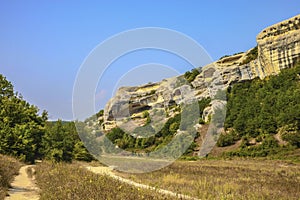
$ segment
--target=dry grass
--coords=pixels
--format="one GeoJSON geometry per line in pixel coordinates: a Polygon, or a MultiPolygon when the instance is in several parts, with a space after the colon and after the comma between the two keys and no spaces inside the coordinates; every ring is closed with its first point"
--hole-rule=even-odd
{"type": "Polygon", "coordinates": [[[13,180],[14,176],[17,175],[19,170],[21,166],[21,163],[15,159],[7,156],[1,155],[0,156],[0,200],[3,200],[7,194],[7,190],[10,186],[10,184],[13,180]]]}
{"type": "Polygon", "coordinates": [[[102,175],[98,175],[91,172],[82,167],[78,164],[52,164],[48,162],[43,162],[36,167],[36,177],[37,183],[41,190],[41,200],[47,199],[74,200],[81,200],[85,199],[94,200],[92,199],[98,200],[103,199],[107,200],[112,199],[112,200],[123,199],[171,199],[167,196],[164,196],[160,194],[156,194],[155,192],[148,190],[137,188],[121,182],[110,177],[102,175]]]}
{"type": "Polygon", "coordinates": [[[194,162],[176,162],[168,167],[151,173],[143,174],[133,174],[117,173],[119,175],[141,183],[173,191],[174,192],[186,194],[201,199],[300,199],[300,165],[281,161],[243,160],[201,160],[194,162]]]}

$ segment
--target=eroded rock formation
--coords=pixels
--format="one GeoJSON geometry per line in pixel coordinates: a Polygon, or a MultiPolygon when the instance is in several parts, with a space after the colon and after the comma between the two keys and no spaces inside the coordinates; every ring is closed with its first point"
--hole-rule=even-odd
{"type": "MultiPolygon", "coordinates": [[[[184,76],[175,77],[164,80],[158,83],[148,84],[138,87],[124,87],[120,88],[115,96],[106,104],[104,115],[104,129],[108,130],[130,119],[134,119],[136,126],[142,126],[145,121],[143,118],[142,113],[146,111],[152,114],[160,111],[163,118],[167,118],[179,112],[178,106],[184,102],[187,102],[193,99],[200,99],[214,96],[218,90],[224,90],[231,84],[245,80],[252,79],[258,77],[263,78],[270,75],[278,74],[282,69],[286,68],[293,67],[296,62],[300,60],[300,15],[299,15],[269,27],[257,35],[257,49],[251,49],[246,52],[223,58],[204,67],[199,69],[200,74],[190,83],[185,80],[184,76]]],[[[207,120],[207,115],[202,118],[207,120]]],[[[161,118],[160,120],[165,121],[161,118]]]]}
{"type": "Polygon", "coordinates": [[[274,25],[267,28],[262,31],[257,37],[258,48],[259,52],[258,59],[260,65],[262,77],[269,76],[267,75],[277,74],[283,69],[292,67],[299,60],[300,54],[300,15],[297,16],[274,25]]]}

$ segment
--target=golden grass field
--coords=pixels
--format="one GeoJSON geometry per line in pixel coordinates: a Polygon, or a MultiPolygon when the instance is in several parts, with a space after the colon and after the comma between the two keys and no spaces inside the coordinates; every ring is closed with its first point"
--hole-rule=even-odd
{"type": "Polygon", "coordinates": [[[146,189],[142,189],[123,183],[108,176],[95,174],[89,171],[84,166],[77,163],[71,164],[60,163],[62,164],[52,164],[48,162],[43,162],[36,167],[36,174],[37,184],[41,190],[41,200],[57,199],[62,200],[96,200],[101,199],[105,200],[128,199],[150,199],[172,199],[165,195],[157,194],[154,192],[146,189]]]}
{"type": "Polygon", "coordinates": [[[300,199],[300,164],[291,163],[282,161],[268,160],[247,160],[235,159],[233,160],[201,160],[192,162],[182,161],[178,161],[167,167],[151,173],[141,174],[131,174],[119,172],[117,174],[137,182],[157,187],[192,196],[201,199],[300,199]]]}
{"type": "MultiPolygon", "coordinates": [[[[287,161],[254,159],[240,159],[236,158],[229,160],[209,160],[187,161],[177,161],[165,168],[149,173],[133,174],[116,171],[113,171],[114,174],[136,182],[152,186],[159,189],[163,189],[201,199],[300,199],[300,163],[295,163],[287,161]]],[[[140,188],[125,183],[106,175],[96,174],[86,169],[86,165],[93,166],[97,166],[102,165],[96,162],[92,163],[86,163],[74,162],[73,164],[63,163],[53,164],[55,163],[44,161],[36,165],[36,177],[37,185],[40,189],[40,199],[43,200],[53,199],[62,200],[92,199],[96,200],[105,199],[136,199],[173,199],[175,198],[152,190],[140,188]]],[[[1,163],[0,168],[0,199],[4,199],[5,195],[10,183],[13,179],[21,165],[18,161],[12,158],[0,155],[0,159],[1,163]]]]}

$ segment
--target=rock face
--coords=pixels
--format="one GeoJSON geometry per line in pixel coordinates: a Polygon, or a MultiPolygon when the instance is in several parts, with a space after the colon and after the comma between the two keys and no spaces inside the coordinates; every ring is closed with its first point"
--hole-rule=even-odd
{"type": "Polygon", "coordinates": [[[129,124],[134,127],[129,128],[128,126],[129,130],[145,124],[145,118],[144,113],[148,112],[152,118],[156,113],[161,113],[162,118],[158,119],[151,119],[160,123],[164,122],[167,115],[169,116],[173,116],[175,112],[177,104],[178,106],[185,101],[188,101],[188,96],[191,96],[195,93],[188,87],[186,87],[184,78],[175,77],[173,78],[166,79],[158,83],[151,84],[147,84],[139,87],[123,87],[119,89],[117,93],[107,104],[104,110],[104,124],[105,130],[109,130],[117,125],[121,126],[125,124],[130,120],[134,121],[134,124],[129,124]]]}
{"type": "MultiPolygon", "coordinates": [[[[277,74],[283,69],[293,67],[296,62],[300,60],[300,15],[299,15],[267,28],[257,35],[257,47],[246,52],[223,58],[204,67],[199,69],[200,74],[190,83],[185,80],[184,76],[175,77],[164,80],[158,83],[144,85],[139,87],[123,87],[119,89],[116,95],[107,104],[105,108],[103,126],[105,130],[109,130],[115,126],[119,126],[129,120],[133,120],[136,126],[141,126],[145,124],[145,120],[143,116],[143,112],[149,112],[151,117],[155,113],[160,112],[162,117],[156,120],[163,122],[168,118],[179,112],[179,105],[194,99],[199,100],[206,97],[212,97],[216,95],[218,91],[226,89],[230,84],[259,77],[261,79],[267,76],[277,74]]],[[[207,119],[207,116],[203,116],[202,119],[207,119]]]]}
{"type": "Polygon", "coordinates": [[[299,60],[300,54],[300,15],[296,16],[267,28],[257,35],[257,40],[259,51],[258,59],[261,67],[261,73],[263,77],[274,74],[278,74],[282,69],[291,67],[299,60]]]}

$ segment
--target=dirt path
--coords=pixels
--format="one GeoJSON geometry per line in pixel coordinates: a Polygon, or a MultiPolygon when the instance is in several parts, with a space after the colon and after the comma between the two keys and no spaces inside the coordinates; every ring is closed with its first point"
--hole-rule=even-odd
{"type": "Polygon", "coordinates": [[[195,200],[199,200],[196,198],[194,198],[187,195],[177,193],[167,190],[156,188],[148,185],[142,184],[132,181],[128,179],[123,178],[113,173],[111,168],[107,167],[98,167],[86,166],[87,169],[97,174],[103,174],[108,175],[113,178],[125,183],[132,185],[136,187],[145,189],[154,190],[154,191],[159,193],[164,194],[171,196],[176,197],[179,199],[195,200]]]}
{"type": "Polygon", "coordinates": [[[7,200],[39,200],[38,189],[34,182],[34,175],[32,178],[30,174],[26,172],[31,170],[31,174],[34,174],[34,166],[32,165],[27,165],[20,168],[19,175],[15,177],[14,181],[11,183],[12,188],[10,188],[8,194],[10,195],[4,199],[7,200]]]}

